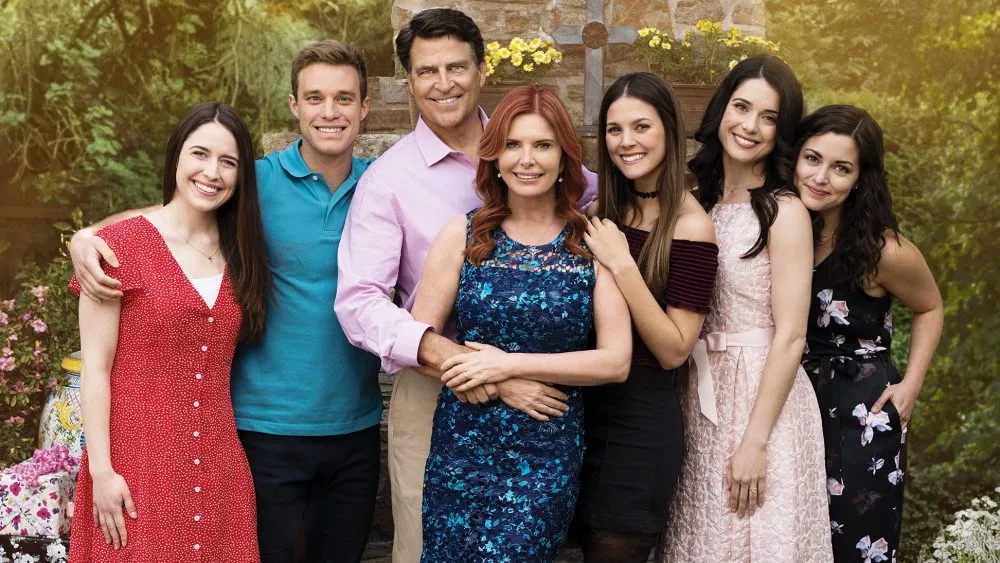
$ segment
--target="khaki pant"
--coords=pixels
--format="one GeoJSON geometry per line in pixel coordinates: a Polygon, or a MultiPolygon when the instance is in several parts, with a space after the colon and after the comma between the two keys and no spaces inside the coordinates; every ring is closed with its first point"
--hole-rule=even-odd
{"type": "Polygon", "coordinates": [[[393,563],[419,563],[422,550],[422,497],[425,466],[429,451],[435,408],[442,384],[409,369],[403,369],[394,378],[388,421],[388,466],[390,478],[394,536],[392,559],[393,563]]]}

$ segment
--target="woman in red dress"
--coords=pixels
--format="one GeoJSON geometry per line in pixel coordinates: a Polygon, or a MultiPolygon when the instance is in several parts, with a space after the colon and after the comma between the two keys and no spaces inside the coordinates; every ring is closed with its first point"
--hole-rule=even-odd
{"type": "MultiPolygon", "coordinates": [[[[79,310],[83,360],[82,393],[84,428],[87,441],[78,482],[76,512],[72,525],[70,561],[76,563],[195,561],[241,563],[259,561],[254,493],[248,464],[237,437],[229,388],[230,366],[236,343],[260,338],[265,323],[265,303],[270,286],[256,190],[253,142],[245,124],[230,107],[217,103],[196,105],[175,130],[167,144],[163,181],[164,207],[102,228],[99,234],[119,259],[118,267],[104,266],[121,283],[122,299],[99,301],[81,297],[79,310]]],[[[70,286],[80,293],[75,277],[70,286]]]]}

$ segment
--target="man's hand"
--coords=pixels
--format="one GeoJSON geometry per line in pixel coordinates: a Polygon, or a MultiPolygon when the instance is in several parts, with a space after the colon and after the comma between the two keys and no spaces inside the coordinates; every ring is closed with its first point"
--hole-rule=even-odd
{"type": "Polygon", "coordinates": [[[510,406],[524,412],[533,418],[540,421],[548,421],[550,417],[560,417],[568,410],[567,395],[556,388],[543,383],[517,378],[510,378],[498,384],[499,394],[500,399],[510,406]]]}
{"type": "Polygon", "coordinates": [[[120,287],[121,283],[117,280],[106,275],[101,265],[102,260],[106,262],[113,267],[117,268],[119,263],[114,253],[104,240],[94,234],[87,229],[82,229],[73,235],[70,242],[70,255],[77,279],[80,284],[83,295],[100,302],[104,299],[114,299],[121,298],[123,293],[115,288],[120,287]]]}
{"type": "Polygon", "coordinates": [[[460,401],[472,404],[486,404],[499,397],[499,391],[497,385],[491,383],[487,383],[474,388],[467,392],[461,392],[451,389],[460,401]]]}

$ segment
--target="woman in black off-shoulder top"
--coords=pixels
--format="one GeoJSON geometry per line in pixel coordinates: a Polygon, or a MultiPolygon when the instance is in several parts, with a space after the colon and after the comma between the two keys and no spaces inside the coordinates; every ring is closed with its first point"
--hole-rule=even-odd
{"type": "Polygon", "coordinates": [[[718,264],[713,224],[696,199],[685,190],[683,182],[684,142],[680,111],[668,84],[652,73],[635,73],[620,77],[606,92],[600,111],[599,158],[600,189],[597,210],[584,240],[597,259],[612,272],[628,304],[633,321],[633,359],[627,382],[586,389],[584,394],[586,452],[582,472],[578,510],[585,562],[645,562],[668,520],[668,510],[680,472],[684,448],[684,430],[675,370],[686,361],[699,335],[710,302],[718,264]]]}

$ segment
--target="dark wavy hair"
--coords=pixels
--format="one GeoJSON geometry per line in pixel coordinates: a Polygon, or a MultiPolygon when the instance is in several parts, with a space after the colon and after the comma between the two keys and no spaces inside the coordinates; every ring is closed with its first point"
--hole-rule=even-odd
{"type": "Polygon", "coordinates": [[[473,20],[461,11],[449,8],[430,8],[422,11],[413,16],[410,21],[401,28],[395,40],[397,58],[403,68],[408,74],[411,70],[410,54],[413,42],[416,38],[427,39],[434,39],[442,37],[453,37],[468,44],[472,50],[476,60],[477,65],[482,64],[485,59],[485,46],[480,30],[473,20]]]}
{"type": "Polygon", "coordinates": [[[242,309],[243,317],[239,338],[239,342],[255,342],[263,336],[267,318],[267,302],[271,294],[271,277],[266,252],[257,188],[254,159],[255,152],[251,135],[245,123],[231,107],[218,102],[204,102],[192,108],[173,131],[166,146],[162,183],[163,205],[169,204],[176,192],[176,172],[183,144],[192,133],[204,124],[215,122],[226,128],[235,138],[238,151],[237,182],[233,196],[216,211],[221,251],[226,261],[236,301],[242,309]]]}
{"type": "MultiPolygon", "coordinates": [[[[898,241],[898,223],[892,208],[891,196],[884,164],[883,132],[877,122],[863,109],[849,105],[828,105],[817,110],[803,120],[798,128],[794,154],[799,155],[804,145],[810,138],[827,133],[843,135],[853,139],[857,148],[859,161],[859,177],[855,188],[851,190],[841,207],[840,216],[832,253],[827,259],[831,262],[831,274],[833,283],[848,285],[856,289],[863,289],[865,282],[876,278],[882,250],[889,235],[898,241]]],[[[819,213],[810,212],[813,222],[814,241],[818,242],[824,223],[819,213]]]]}
{"type": "Polygon", "coordinates": [[[507,202],[508,187],[498,175],[497,160],[504,150],[512,121],[520,115],[537,114],[548,121],[562,150],[563,181],[555,183],[556,199],[556,215],[569,223],[571,230],[566,240],[567,249],[575,255],[590,256],[582,244],[583,236],[586,231],[586,218],[574,207],[585,191],[586,181],[582,171],[582,150],[570,116],[556,94],[551,89],[534,85],[524,85],[513,89],[500,101],[481,138],[479,149],[480,158],[475,181],[475,189],[483,201],[483,206],[472,215],[471,222],[472,239],[467,246],[467,258],[474,264],[480,264],[490,256],[495,249],[492,233],[511,212],[507,202]]]}
{"type": "Polygon", "coordinates": [[[789,187],[792,164],[796,154],[793,150],[796,128],[803,115],[803,97],[801,85],[790,67],[778,58],[768,55],[760,55],[743,60],[732,69],[716,90],[709,103],[695,137],[702,145],[687,165],[697,179],[699,199],[705,209],[710,210],[721,198],[724,190],[723,149],[719,136],[719,130],[725,111],[736,89],[747,79],[762,78],[778,92],[779,102],[774,150],[766,156],[762,164],[764,168],[764,182],[762,186],[749,191],[751,206],[759,220],[760,234],[755,243],[742,257],[751,259],[766,248],[770,228],[776,218],[778,206],[776,197],[784,193],[793,194],[789,187]]]}
{"type": "Polygon", "coordinates": [[[677,100],[668,84],[660,76],[647,72],[636,72],[619,77],[606,91],[599,111],[598,148],[598,170],[600,181],[597,216],[611,220],[620,226],[624,226],[627,213],[642,217],[637,200],[631,189],[634,183],[621,172],[609,156],[606,137],[608,112],[611,105],[621,97],[631,97],[644,101],[654,108],[663,125],[665,134],[665,156],[656,169],[660,213],[655,226],[643,246],[638,261],[644,280],[654,295],[665,295],[668,276],[670,249],[678,212],[685,193],[684,174],[685,143],[682,118],[677,100]]]}

